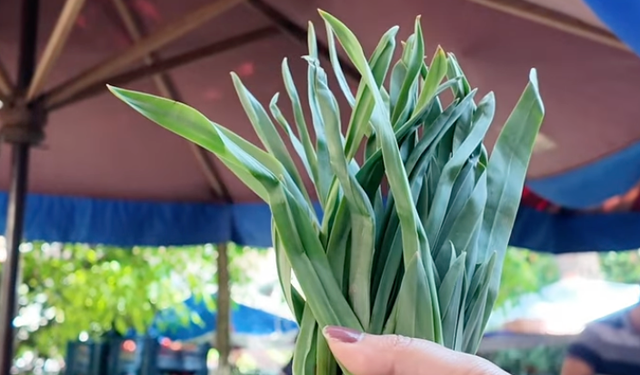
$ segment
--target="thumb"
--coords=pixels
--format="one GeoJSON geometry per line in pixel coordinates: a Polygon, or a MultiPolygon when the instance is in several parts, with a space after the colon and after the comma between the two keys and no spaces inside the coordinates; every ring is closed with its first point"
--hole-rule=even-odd
{"type": "Polygon", "coordinates": [[[340,363],[354,375],[420,375],[424,374],[435,375],[507,375],[504,371],[480,357],[453,351],[432,342],[395,335],[384,335],[380,336],[366,334],[346,328],[329,326],[324,329],[323,333],[333,354],[340,363]]]}

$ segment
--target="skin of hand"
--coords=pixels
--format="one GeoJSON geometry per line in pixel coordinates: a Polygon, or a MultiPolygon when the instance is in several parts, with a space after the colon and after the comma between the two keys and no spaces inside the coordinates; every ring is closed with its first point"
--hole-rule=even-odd
{"type": "Polygon", "coordinates": [[[587,363],[580,359],[571,357],[568,357],[564,360],[562,368],[561,375],[594,375],[595,373],[594,369],[587,363]]]}
{"type": "Polygon", "coordinates": [[[381,336],[366,334],[346,328],[329,326],[324,329],[323,333],[335,358],[353,375],[479,375],[508,375],[507,373],[483,358],[451,350],[432,342],[395,335],[385,335],[381,336]]]}

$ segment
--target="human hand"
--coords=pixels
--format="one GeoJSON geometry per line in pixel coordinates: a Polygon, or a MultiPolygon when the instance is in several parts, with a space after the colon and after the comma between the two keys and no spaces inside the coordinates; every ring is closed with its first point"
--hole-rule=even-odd
{"type": "Polygon", "coordinates": [[[428,341],[393,335],[386,335],[380,336],[365,334],[352,330],[339,327],[326,327],[323,331],[332,352],[337,360],[349,371],[354,375],[480,375],[509,375],[485,359],[464,353],[456,352],[434,343],[428,341]]]}

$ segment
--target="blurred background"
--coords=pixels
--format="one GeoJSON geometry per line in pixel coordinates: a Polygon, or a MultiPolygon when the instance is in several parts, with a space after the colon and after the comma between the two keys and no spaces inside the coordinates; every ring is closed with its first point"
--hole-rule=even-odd
{"type": "MultiPolygon", "coordinates": [[[[200,344],[215,344],[216,282],[216,246],[210,245],[176,248],[121,248],[75,244],[45,243],[24,243],[21,247],[23,258],[22,282],[19,288],[19,314],[15,321],[17,332],[16,366],[20,373],[54,374],[64,368],[70,342],[89,343],[118,332],[115,341],[125,346],[140,334],[152,333],[165,346],[178,350],[193,350],[200,344]]],[[[479,353],[514,374],[558,374],[562,361],[564,348],[587,323],[637,303],[640,293],[640,250],[556,255],[510,247],[506,257],[500,296],[479,353]]],[[[273,249],[242,247],[230,244],[228,248],[232,304],[231,323],[231,362],[235,374],[280,374],[290,360],[297,328],[282,295],[273,263],[275,259],[273,249]]],[[[212,347],[205,355],[209,369],[217,368],[218,351],[212,347]]],[[[90,355],[81,351],[77,356],[90,355]]]]}
{"type": "MultiPolygon", "coordinates": [[[[286,374],[298,329],[282,296],[274,264],[269,209],[212,156],[142,118],[107,93],[107,83],[183,100],[252,142],[258,142],[234,92],[228,73],[234,70],[263,104],[283,88],[279,65],[286,56],[300,92],[305,75],[306,24],[311,19],[321,29],[316,10],[322,7],[347,23],[370,54],[385,29],[400,24],[404,39],[420,13],[430,54],[438,44],[456,55],[473,87],[495,91],[498,104],[496,124],[502,124],[523,89],[530,67],[537,67],[547,114],[538,138],[505,264],[502,288],[479,352],[514,375],[557,375],[567,346],[591,322],[637,303],[640,298],[640,113],[638,105],[640,74],[640,4],[634,0],[449,0],[345,1],[321,0],[7,0],[0,2],[0,139],[6,147],[0,148],[0,226],[6,233],[0,242],[0,374],[132,375],[286,374]]],[[[342,64],[350,85],[358,82],[358,73],[344,60],[342,64]]],[[[326,40],[320,31],[320,51],[326,59],[326,40]]],[[[489,134],[490,147],[500,128],[496,126],[489,134]]]]}

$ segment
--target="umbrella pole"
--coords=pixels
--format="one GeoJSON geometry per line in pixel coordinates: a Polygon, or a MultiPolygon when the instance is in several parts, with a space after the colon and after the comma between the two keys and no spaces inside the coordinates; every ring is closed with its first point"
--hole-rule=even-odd
{"type": "Polygon", "coordinates": [[[14,334],[12,324],[15,314],[19,267],[19,247],[22,236],[25,198],[26,194],[29,150],[29,145],[25,144],[12,145],[11,178],[11,185],[9,195],[6,226],[6,259],[2,274],[2,283],[0,291],[0,328],[2,344],[2,349],[0,353],[0,373],[9,375],[12,364],[13,354],[14,334]]]}
{"type": "MultiPolygon", "coordinates": [[[[22,238],[28,175],[29,154],[31,145],[37,142],[43,138],[42,127],[45,118],[39,114],[38,105],[29,106],[19,97],[3,112],[2,123],[2,137],[3,141],[11,144],[12,152],[9,196],[8,200],[6,222],[6,258],[2,271],[0,290],[0,374],[10,374],[13,362],[14,348],[14,337],[13,322],[16,310],[20,252],[19,248],[22,238]]],[[[16,94],[20,96],[24,95],[30,84],[35,70],[38,27],[39,0],[23,0],[21,12],[21,32],[18,79],[16,94]]]]}

